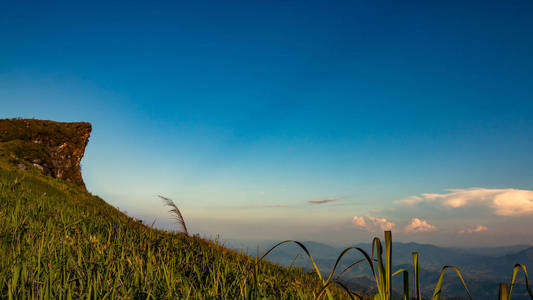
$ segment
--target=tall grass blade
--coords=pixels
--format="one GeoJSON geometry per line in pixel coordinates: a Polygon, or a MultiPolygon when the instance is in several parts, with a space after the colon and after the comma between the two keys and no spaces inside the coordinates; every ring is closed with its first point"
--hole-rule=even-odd
{"type": "Polygon", "coordinates": [[[364,261],[365,261],[364,257],[363,259],[361,259],[353,263],[349,266],[346,268],[340,273],[339,274],[336,279],[340,279],[344,273],[345,273],[355,266],[356,265],[364,261]]]}
{"type": "Polygon", "coordinates": [[[298,253],[291,262],[289,266],[289,268],[293,268],[294,265],[300,255],[299,253],[298,253]]]}
{"type": "Polygon", "coordinates": [[[392,289],[391,285],[392,279],[392,238],[391,231],[385,231],[384,235],[385,237],[385,247],[386,269],[386,294],[387,300],[391,300],[392,295],[392,289]]]}
{"type": "Polygon", "coordinates": [[[174,202],[170,199],[166,197],[159,195],[160,198],[164,201],[165,205],[170,207],[169,213],[170,213],[174,216],[177,221],[181,226],[184,234],[188,236],[189,234],[183,217],[180,211],[174,202]]]}
{"type": "Polygon", "coordinates": [[[256,253],[254,269],[254,284],[253,295],[256,297],[254,298],[258,298],[259,293],[258,276],[258,268],[259,250],[259,246],[257,245],[256,249],[256,253]]]}
{"type": "Polygon", "coordinates": [[[441,295],[442,290],[443,278],[446,270],[450,268],[454,270],[456,272],[460,279],[470,299],[472,300],[472,297],[461,274],[459,270],[459,269],[454,266],[444,266],[441,272],[436,286],[432,297],[432,300],[439,300],[441,295]]]}
{"type": "MultiPolygon", "coordinates": [[[[263,260],[263,259],[275,249],[280,246],[287,243],[294,243],[300,247],[306,254],[312,263],[315,271],[320,280],[324,286],[327,286],[327,282],[325,282],[321,273],[319,269],[312,256],[306,247],[301,242],[292,240],[285,240],[275,245],[271,248],[258,260],[256,264],[263,260]]],[[[330,300],[333,300],[333,297],[329,291],[330,290],[326,288],[326,292],[330,300]]]]}
{"type": "Polygon", "coordinates": [[[533,299],[533,294],[530,287],[528,279],[527,270],[524,264],[516,264],[513,269],[513,273],[511,283],[509,290],[508,299],[510,299],[516,279],[518,271],[520,271],[520,269],[522,269],[524,273],[526,285],[526,288],[531,299],[533,299]]]}
{"type": "Polygon", "coordinates": [[[500,283],[499,288],[499,300],[509,300],[508,287],[509,286],[505,283],[500,283]]]}
{"type": "Polygon", "coordinates": [[[329,285],[334,284],[335,284],[341,287],[348,295],[352,300],[363,300],[363,298],[355,293],[351,291],[341,282],[335,279],[336,280],[329,281],[320,291],[314,299],[316,300],[323,296],[324,292],[326,292],[327,289],[329,285]]]}
{"type": "MultiPolygon", "coordinates": [[[[351,250],[356,250],[363,254],[364,257],[365,255],[365,258],[358,261],[357,261],[344,270],[341,274],[345,273],[348,270],[357,264],[365,260],[368,262],[371,269],[374,274],[374,272],[373,265],[370,256],[362,249],[358,247],[349,247],[345,249],[341,252],[341,253],[337,258],[335,263],[326,281],[327,282],[329,282],[334,274],[335,271],[343,256],[346,254],[351,250]]],[[[339,275],[337,278],[341,277],[339,275]]]]}
{"type": "Polygon", "coordinates": [[[413,252],[412,254],[414,270],[414,295],[416,300],[422,300],[420,286],[419,270],[418,257],[418,252],[413,252]]]}
{"type": "Polygon", "coordinates": [[[375,274],[375,280],[378,291],[377,299],[386,300],[386,291],[385,272],[385,268],[383,263],[381,242],[379,238],[374,238],[372,245],[372,261],[374,264],[374,257],[377,257],[377,264],[378,274],[375,274]]]}
{"type": "Polygon", "coordinates": [[[403,299],[405,300],[409,300],[409,279],[407,270],[401,269],[393,273],[392,276],[393,277],[401,273],[403,274],[403,299]]]}

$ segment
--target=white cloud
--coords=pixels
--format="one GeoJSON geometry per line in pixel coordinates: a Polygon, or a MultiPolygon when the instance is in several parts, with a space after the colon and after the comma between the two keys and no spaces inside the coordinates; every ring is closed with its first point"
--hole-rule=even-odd
{"type": "Polygon", "coordinates": [[[504,216],[515,216],[520,215],[533,214],[533,191],[529,190],[509,189],[497,189],[472,188],[468,189],[450,189],[446,194],[433,193],[429,193],[408,197],[396,203],[412,206],[424,202],[437,202],[449,207],[456,208],[476,204],[486,205],[490,207],[494,214],[504,216]]]}
{"type": "Polygon", "coordinates": [[[331,202],[338,201],[341,199],[339,198],[327,198],[329,199],[315,200],[310,200],[309,203],[314,204],[319,204],[331,202]]]}
{"type": "Polygon", "coordinates": [[[404,229],[406,233],[413,232],[425,232],[434,231],[438,229],[434,226],[430,224],[425,220],[422,220],[418,218],[412,218],[408,224],[404,229]]]}
{"type": "Polygon", "coordinates": [[[429,202],[429,200],[425,200],[424,198],[417,196],[410,196],[398,201],[393,202],[396,204],[402,204],[410,206],[412,206],[422,202],[429,202]]]}
{"type": "Polygon", "coordinates": [[[353,220],[352,220],[354,224],[360,227],[365,227],[367,226],[364,217],[354,216],[353,220]]]}
{"type": "Polygon", "coordinates": [[[364,228],[371,232],[392,230],[394,228],[395,224],[396,223],[391,222],[384,218],[378,218],[371,216],[361,217],[363,216],[354,216],[352,220],[352,221],[356,226],[364,228]]]}
{"type": "Polygon", "coordinates": [[[461,230],[458,231],[459,234],[469,234],[482,232],[487,231],[488,228],[487,227],[482,225],[478,225],[478,226],[474,228],[470,228],[461,230]]]}

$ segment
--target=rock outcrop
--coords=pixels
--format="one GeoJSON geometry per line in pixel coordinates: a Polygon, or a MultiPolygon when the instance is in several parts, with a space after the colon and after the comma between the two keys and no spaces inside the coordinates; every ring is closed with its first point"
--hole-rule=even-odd
{"type": "Polygon", "coordinates": [[[6,154],[7,152],[11,159],[19,168],[24,169],[34,167],[51,176],[71,182],[85,189],[85,185],[82,178],[80,164],[82,158],[91,132],[91,124],[86,122],[81,122],[67,123],[43,120],[29,119],[0,119],[0,150],[6,154]]]}

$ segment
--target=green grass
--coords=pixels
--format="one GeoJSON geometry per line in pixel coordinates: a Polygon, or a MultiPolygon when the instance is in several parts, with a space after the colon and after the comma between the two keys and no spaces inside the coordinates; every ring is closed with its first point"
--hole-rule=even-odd
{"type": "MultiPolygon", "coordinates": [[[[321,281],[314,275],[295,268],[288,268],[265,262],[259,262],[254,273],[256,259],[225,248],[213,242],[197,237],[188,237],[183,234],[166,232],[148,227],[127,216],[101,199],[82,190],[73,184],[43,175],[35,169],[23,171],[16,169],[4,159],[0,159],[0,298],[15,299],[80,299],[214,299],[260,298],[279,299],[313,299],[322,287],[321,281]]],[[[335,298],[347,298],[345,292],[333,288],[331,292],[335,298]]]]}

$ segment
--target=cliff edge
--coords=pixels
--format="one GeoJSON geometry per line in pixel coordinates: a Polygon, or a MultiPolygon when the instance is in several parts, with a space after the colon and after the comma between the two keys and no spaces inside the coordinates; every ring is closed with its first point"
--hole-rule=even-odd
{"type": "Polygon", "coordinates": [[[45,174],[71,182],[85,189],[85,185],[81,173],[80,163],[85,151],[92,128],[90,123],[86,122],[75,122],[71,123],[32,119],[0,119],[0,151],[2,155],[7,156],[8,160],[15,164],[22,169],[34,167],[40,170],[45,174]]]}

